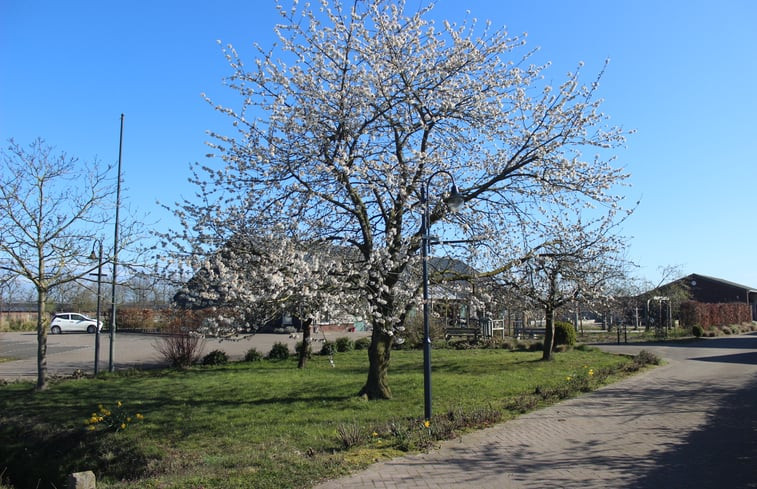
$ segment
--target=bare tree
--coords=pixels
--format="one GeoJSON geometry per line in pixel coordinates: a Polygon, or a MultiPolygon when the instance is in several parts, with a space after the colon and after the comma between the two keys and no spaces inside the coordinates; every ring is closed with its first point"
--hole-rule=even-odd
{"type": "Polygon", "coordinates": [[[112,207],[111,199],[115,191],[113,179],[109,177],[110,166],[102,167],[98,163],[84,164],[64,153],[57,153],[41,139],[36,139],[26,149],[11,140],[7,149],[3,150],[0,165],[0,269],[28,280],[36,290],[38,351],[37,358],[38,369],[37,388],[44,389],[47,385],[47,335],[45,307],[50,290],[78,280],[95,270],[97,265],[88,260],[94,237],[100,235],[105,224],[113,219],[108,211],[112,207]]]}
{"type": "MultiPolygon", "coordinates": [[[[231,118],[236,134],[211,133],[213,154],[224,163],[195,169],[194,178],[201,198],[176,205],[176,214],[186,223],[170,240],[186,257],[214,253],[234,236],[283,226],[301,242],[324,242],[351,249],[343,289],[361,296],[372,331],[367,380],[359,393],[371,399],[391,397],[387,376],[391,347],[410,307],[419,307],[419,283],[408,283],[409,270],[419,268],[419,253],[424,236],[424,205],[430,205],[427,223],[440,237],[452,233],[478,241],[471,263],[500,273],[534,251],[522,243],[538,243],[540,230],[521,226],[525,216],[550,215],[592,203],[614,208],[621,199],[611,192],[626,176],[607,151],[624,141],[624,130],[608,125],[595,93],[599,78],[584,86],[580,81],[580,68],[557,87],[544,82],[547,65],[529,64],[530,51],[519,54],[525,39],[467,20],[461,25],[446,22],[435,25],[431,6],[406,14],[404,1],[370,0],[343,7],[341,2],[322,1],[320,7],[279,7],[284,21],[277,28],[279,45],[270,51],[260,47],[250,67],[231,45],[224,50],[232,71],[226,83],[241,96],[239,107],[215,106],[231,118]],[[436,185],[446,188],[455,178],[467,206],[461,213],[452,215],[436,185]],[[581,154],[586,148],[599,153],[585,159],[581,154]]],[[[314,278],[307,291],[323,290],[314,278]]]]}

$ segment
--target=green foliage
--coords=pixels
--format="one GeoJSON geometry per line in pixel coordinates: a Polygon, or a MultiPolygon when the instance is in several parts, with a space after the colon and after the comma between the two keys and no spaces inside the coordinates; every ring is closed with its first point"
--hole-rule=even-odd
{"type": "Polygon", "coordinates": [[[304,341],[298,341],[295,346],[295,350],[298,355],[299,356],[303,354],[303,349],[305,355],[307,359],[312,359],[312,349],[309,344],[304,341]]]}
{"type": "Polygon", "coordinates": [[[625,371],[630,372],[635,372],[644,368],[651,365],[660,365],[663,361],[656,355],[646,350],[641,350],[638,355],[634,356],[632,363],[628,364],[624,367],[625,371]]]}
{"type": "Polygon", "coordinates": [[[555,328],[554,345],[561,345],[574,346],[576,343],[576,334],[575,329],[571,323],[567,322],[558,321],[554,323],[555,328]]]}
{"type": "Polygon", "coordinates": [[[694,325],[693,327],[692,325],[692,335],[696,337],[696,338],[700,338],[703,334],[704,332],[702,327],[698,325],[694,325]]]}
{"type": "Polygon", "coordinates": [[[213,350],[204,357],[202,361],[202,365],[223,365],[227,364],[229,360],[227,355],[224,351],[220,350],[213,350]]]}
{"type": "Polygon", "coordinates": [[[101,404],[98,405],[98,411],[92,413],[90,417],[84,421],[88,431],[95,431],[99,428],[103,428],[115,432],[125,430],[131,423],[143,420],[144,416],[140,413],[129,414],[121,401],[117,401],[115,406],[112,410],[101,404]]]}
{"type": "Polygon", "coordinates": [[[328,356],[329,355],[333,355],[336,350],[334,342],[328,341],[324,341],[321,348],[320,353],[320,355],[328,356]]]}
{"type": "Polygon", "coordinates": [[[354,350],[354,342],[350,338],[346,337],[340,337],[335,340],[335,348],[337,352],[346,352],[354,350]]]}
{"type": "Polygon", "coordinates": [[[356,340],[355,339],[354,345],[354,349],[357,350],[367,350],[370,346],[371,342],[371,338],[369,337],[363,337],[356,340]]]}
{"type": "Polygon", "coordinates": [[[254,348],[250,348],[246,353],[244,357],[244,361],[247,362],[255,362],[262,361],[263,357],[263,354],[259,352],[254,348]]]}
{"type": "Polygon", "coordinates": [[[286,344],[279,342],[275,342],[267,357],[270,360],[286,360],[290,357],[290,352],[288,347],[286,344]]]}

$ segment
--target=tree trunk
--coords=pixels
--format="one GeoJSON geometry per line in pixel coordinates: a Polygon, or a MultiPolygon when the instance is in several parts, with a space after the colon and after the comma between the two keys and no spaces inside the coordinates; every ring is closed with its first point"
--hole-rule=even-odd
{"type": "Polygon", "coordinates": [[[545,333],[542,360],[547,361],[551,360],[554,343],[554,307],[551,305],[547,305],[545,309],[546,322],[545,329],[545,333]]]}
{"type": "Polygon", "coordinates": [[[374,325],[371,344],[368,350],[369,360],[369,371],[367,381],[361,390],[357,395],[366,397],[371,400],[384,399],[390,399],[392,396],[391,391],[388,385],[388,372],[390,360],[392,337],[382,333],[380,328],[374,325]]]}
{"type": "Polygon", "coordinates": [[[38,345],[37,354],[38,376],[36,390],[43,390],[47,388],[47,361],[46,357],[47,349],[47,331],[45,317],[45,304],[47,296],[46,291],[38,289],[37,308],[37,329],[38,345]]]}
{"type": "Polygon", "coordinates": [[[302,343],[299,350],[299,355],[298,368],[303,369],[305,368],[307,361],[310,357],[311,353],[311,344],[312,340],[311,336],[313,319],[309,318],[302,323],[303,331],[303,338],[302,343]]]}

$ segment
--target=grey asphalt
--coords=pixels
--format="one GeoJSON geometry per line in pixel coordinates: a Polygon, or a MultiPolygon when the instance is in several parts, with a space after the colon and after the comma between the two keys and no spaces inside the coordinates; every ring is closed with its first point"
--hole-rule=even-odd
{"type": "MultiPolygon", "coordinates": [[[[604,351],[635,354],[643,348],[665,359],[667,364],[596,391],[444,443],[431,452],[380,462],[354,475],[319,484],[316,489],[367,488],[480,488],[757,488],[757,334],[703,339],[695,342],[634,345],[602,345],[604,351]]],[[[52,375],[67,375],[77,368],[92,371],[92,334],[50,336],[49,368],[52,375]]],[[[34,380],[36,366],[32,354],[36,335],[28,333],[0,333],[0,357],[16,356],[23,359],[0,363],[0,378],[34,380]]],[[[123,334],[116,337],[115,361],[118,368],[160,363],[154,350],[155,337],[123,334]]],[[[237,342],[209,341],[205,351],[221,347],[234,358],[240,358],[251,346],[266,353],[275,340],[293,344],[298,340],[280,335],[258,335],[237,342]]],[[[108,341],[103,336],[103,359],[107,359],[108,341]]]]}
{"type": "MultiPolygon", "coordinates": [[[[94,370],[94,349],[95,335],[86,333],[69,333],[60,335],[48,335],[48,345],[47,364],[49,377],[70,376],[78,370],[90,375],[94,370]]],[[[13,359],[9,361],[0,361],[0,378],[9,381],[35,381],[37,376],[37,365],[36,361],[37,341],[36,333],[28,332],[0,332],[0,358],[13,359]]],[[[160,336],[128,333],[117,333],[114,340],[113,363],[115,369],[146,368],[166,366],[156,348],[160,341],[160,336]]],[[[206,338],[203,353],[218,349],[225,351],[232,360],[241,360],[249,349],[254,348],[263,354],[267,354],[276,342],[287,343],[292,353],[301,337],[291,337],[286,334],[258,334],[224,340],[206,338]]],[[[110,336],[105,331],[101,336],[100,342],[99,371],[105,371],[109,368],[110,352],[110,336]]],[[[366,332],[341,332],[329,331],[313,335],[316,341],[327,339],[331,341],[344,336],[354,339],[370,334],[366,332]]],[[[313,349],[320,348],[317,341],[313,349]]]]}

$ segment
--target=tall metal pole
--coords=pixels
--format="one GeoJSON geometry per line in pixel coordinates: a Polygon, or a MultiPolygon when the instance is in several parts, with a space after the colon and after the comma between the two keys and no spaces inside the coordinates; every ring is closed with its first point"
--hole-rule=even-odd
{"type": "Polygon", "coordinates": [[[429,217],[427,193],[428,191],[428,181],[421,189],[421,198],[423,207],[421,244],[422,268],[423,302],[423,330],[424,338],[423,349],[424,371],[424,419],[429,422],[432,416],[431,385],[431,353],[430,322],[428,265],[429,247],[429,217]]]}
{"type": "Polygon", "coordinates": [[[119,155],[118,160],[116,205],[113,255],[112,286],[112,293],[111,297],[112,301],[109,354],[109,372],[113,372],[115,367],[114,364],[114,348],[116,329],[116,294],[117,272],[118,257],[119,237],[119,217],[120,203],[121,181],[122,153],[124,121],[124,115],[122,112],[120,120],[119,155]]]}
{"type": "Polygon", "coordinates": [[[424,358],[424,421],[430,421],[432,414],[431,385],[431,353],[429,288],[428,263],[431,242],[430,233],[430,220],[428,200],[428,190],[432,178],[441,173],[446,174],[452,181],[449,198],[446,202],[454,213],[465,201],[460,194],[454,181],[454,176],[445,170],[439,170],[429,176],[425,183],[421,185],[421,202],[423,209],[421,228],[422,283],[423,297],[423,326],[424,342],[423,346],[424,358]]]}
{"type": "Polygon", "coordinates": [[[101,299],[102,268],[103,248],[102,241],[98,239],[97,241],[99,245],[97,280],[97,291],[96,314],[95,348],[94,359],[94,375],[97,376],[99,371],[100,345],[100,333],[101,299]]]}

